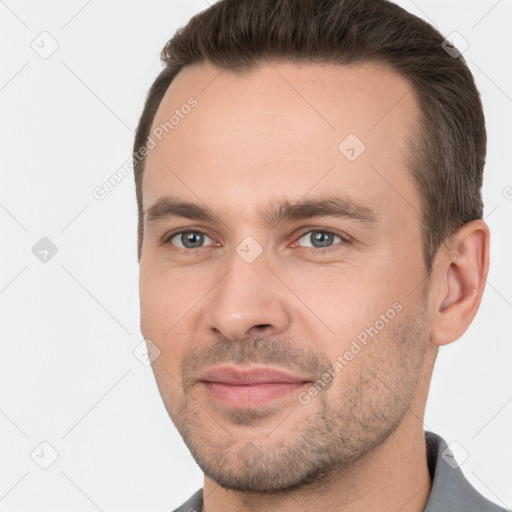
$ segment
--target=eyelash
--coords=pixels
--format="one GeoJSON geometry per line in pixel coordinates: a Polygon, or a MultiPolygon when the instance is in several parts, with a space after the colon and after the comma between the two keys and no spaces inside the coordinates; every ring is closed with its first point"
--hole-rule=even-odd
{"type": "MultiPolygon", "coordinates": [[[[309,229],[302,232],[296,239],[297,242],[308,233],[319,232],[336,236],[337,236],[343,241],[331,246],[322,248],[310,247],[302,247],[307,253],[311,254],[328,253],[339,248],[338,244],[342,243],[342,245],[349,245],[353,242],[348,236],[338,232],[330,230],[318,229],[309,229]]],[[[203,231],[189,228],[171,233],[163,239],[162,244],[165,245],[174,245],[170,242],[175,236],[190,232],[204,234],[202,235],[210,236],[203,231]]],[[[190,248],[190,249],[173,246],[175,250],[179,250],[188,254],[192,253],[193,254],[202,249],[204,249],[208,246],[204,247],[190,248]]]]}

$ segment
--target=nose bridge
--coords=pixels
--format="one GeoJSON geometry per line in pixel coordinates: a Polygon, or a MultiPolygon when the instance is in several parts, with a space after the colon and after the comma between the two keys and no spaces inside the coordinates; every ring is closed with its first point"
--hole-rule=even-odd
{"type": "Polygon", "coordinates": [[[210,329],[218,331],[227,338],[235,341],[245,338],[252,327],[259,326],[276,333],[286,329],[289,323],[283,296],[279,287],[279,283],[267,267],[268,262],[265,254],[261,249],[258,255],[254,252],[256,248],[249,239],[241,243],[226,262],[226,272],[214,288],[206,317],[210,329]]]}

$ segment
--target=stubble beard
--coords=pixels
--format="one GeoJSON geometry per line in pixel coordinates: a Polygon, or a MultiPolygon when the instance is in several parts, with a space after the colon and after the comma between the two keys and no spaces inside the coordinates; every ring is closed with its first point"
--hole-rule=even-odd
{"type": "Polygon", "coordinates": [[[420,307],[400,323],[390,324],[355,357],[360,359],[359,372],[350,371],[352,361],[335,377],[331,386],[311,399],[309,404],[304,405],[297,401],[297,405],[287,413],[290,417],[271,420],[260,412],[251,410],[229,411],[220,420],[207,412],[208,404],[202,404],[189,393],[185,392],[179,407],[171,417],[195,460],[205,474],[223,488],[238,491],[271,494],[291,492],[296,489],[324,485],[329,478],[338,478],[385,441],[399,426],[409,409],[419,382],[427,343],[427,317],[420,307]],[[254,437],[254,428],[261,428],[262,436],[254,437]]]}

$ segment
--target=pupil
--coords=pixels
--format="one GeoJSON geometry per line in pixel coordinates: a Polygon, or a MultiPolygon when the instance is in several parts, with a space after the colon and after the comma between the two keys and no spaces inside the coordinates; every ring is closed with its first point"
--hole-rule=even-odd
{"type": "Polygon", "coordinates": [[[199,233],[194,232],[190,232],[188,233],[183,233],[182,236],[182,241],[184,246],[188,248],[200,247],[203,241],[203,235],[199,233]]]}
{"type": "Polygon", "coordinates": [[[311,235],[312,239],[313,245],[317,247],[324,247],[330,245],[331,242],[332,244],[332,234],[325,233],[323,232],[315,232],[315,233],[311,235]]]}

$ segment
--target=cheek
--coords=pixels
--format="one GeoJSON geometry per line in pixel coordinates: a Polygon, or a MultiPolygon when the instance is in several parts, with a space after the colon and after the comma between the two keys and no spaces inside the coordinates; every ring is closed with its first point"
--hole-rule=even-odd
{"type": "Polygon", "coordinates": [[[167,305],[168,298],[164,288],[156,277],[155,273],[149,272],[145,269],[141,268],[139,282],[140,311],[141,321],[141,330],[145,338],[160,337],[160,331],[162,327],[162,321],[164,317],[164,311],[167,305]]]}
{"type": "Polygon", "coordinates": [[[318,267],[310,272],[303,272],[298,276],[288,272],[286,279],[300,300],[296,307],[301,311],[299,323],[303,323],[305,329],[317,350],[325,354],[332,363],[350,349],[354,340],[367,340],[378,331],[376,338],[382,339],[381,331],[387,331],[397,314],[396,308],[401,309],[405,303],[405,299],[410,290],[400,277],[399,267],[387,258],[384,265],[383,261],[364,264],[319,270],[318,267]]]}
{"type": "Polygon", "coordinates": [[[317,348],[332,359],[343,353],[350,344],[353,338],[369,324],[374,322],[387,307],[384,290],[378,288],[372,275],[366,270],[352,266],[343,268],[327,269],[313,268],[310,273],[304,271],[294,275],[289,271],[286,279],[300,302],[295,301],[297,310],[301,311],[299,323],[303,322],[317,348]]]}
{"type": "Polygon", "coordinates": [[[177,379],[181,379],[179,373],[181,360],[190,348],[190,340],[196,338],[196,312],[198,300],[204,295],[204,291],[198,284],[202,281],[194,278],[192,287],[189,278],[184,271],[171,272],[154,265],[145,264],[141,267],[139,284],[141,331],[144,337],[155,343],[160,351],[160,356],[154,361],[153,366],[157,378],[166,379],[166,371],[170,373],[177,379]]]}
{"type": "Polygon", "coordinates": [[[195,296],[193,287],[187,286],[183,283],[183,279],[173,275],[156,265],[145,264],[140,271],[139,288],[141,323],[149,337],[152,335],[161,339],[165,337],[169,331],[189,310],[195,296]]]}
{"type": "Polygon", "coordinates": [[[179,313],[176,309],[176,305],[180,303],[177,296],[179,292],[177,288],[170,286],[170,280],[162,278],[162,272],[151,270],[146,265],[141,267],[139,285],[141,331],[144,338],[148,339],[158,347],[159,354],[152,363],[152,368],[156,382],[165,405],[171,417],[174,412],[175,404],[179,402],[181,377],[179,363],[181,356],[178,352],[182,350],[173,338],[176,329],[172,329],[180,318],[179,313]]]}

